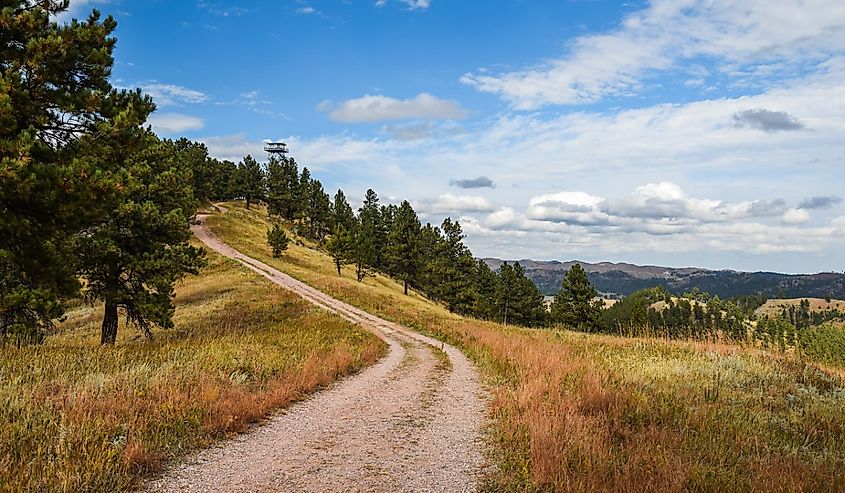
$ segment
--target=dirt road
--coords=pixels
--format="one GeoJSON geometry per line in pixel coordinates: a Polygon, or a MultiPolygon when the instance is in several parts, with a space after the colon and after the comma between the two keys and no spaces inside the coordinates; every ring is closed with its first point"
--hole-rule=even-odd
{"type": "Polygon", "coordinates": [[[231,248],[215,237],[205,225],[205,216],[198,216],[199,224],[192,227],[193,233],[211,249],[239,261],[248,268],[317,305],[369,329],[389,345],[389,354],[373,366],[322,391],[307,400],[292,406],[251,431],[212,449],[202,451],[148,486],[149,491],[246,492],[307,491],[377,491],[452,492],[475,491],[484,463],[482,433],[486,397],[479,384],[479,377],[474,367],[461,352],[454,348],[346,304],[323,293],[231,248]]]}

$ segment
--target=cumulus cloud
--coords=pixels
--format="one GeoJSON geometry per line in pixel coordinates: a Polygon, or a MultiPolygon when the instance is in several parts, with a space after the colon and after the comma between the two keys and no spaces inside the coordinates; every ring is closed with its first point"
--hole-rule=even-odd
{"type": "Polygon", "coordinates": [[[677,68],[680,62],[703,57],[718,60],[720,72],[739,78],[761,79],[771,75],[773,71],[782,73],[791,68],[798,74],[808,60],[821,61],[845,48],[845,11],[838,0],[783,0],[775,7],[767,0],[732,1],[728,0],[653,0],[647,8],[629,15],[609,33],[584,35],[573,41],[562,56],[534,67],[500,74],[464,74],[461,81],[481,91],[498,94],[518,109],[533,109],[549,104],[578,104],[594,102],[609,96],[624,96],[637,92],[650,77],[657,73],[677,68]]]}
{"type": "Polygon", "coordinates": [[[781,217],[782,222],[786,224],[802,224],[806,223],[810,220],[810,216],[808,212],[802,209],[793,208],[786,211],[781,217]]]}
{"type": "Polygon", "coordinates": [[[570,256],[578,252],[588,252],[594,256],[596,250],[613,253],[650,251],[672,253],[702,250],[761,255],[802,252],[818,252],[835,244],[845,236],[845,217],[834,219],[830,227],[806,227],[811,217],[803,209],[787,209],[778,216],[771,216],[778,207],[766,208],[764,217],[753,216],[751,205],[767,201],[746,201],[733,203],[689,197],[681,188],[671,182],[658,182],[637,187],[629,196],[619,199],[607,199],[579,191],[568,191],[537,196],[531,199],[525,213],[506,207],[501,207],[479,219],[470,217],[464,223],[471,240],[488,242],[510,252],[519,251],[522,257],[536,256],[529,253],[537,245],[548,251],[564,247],[570,256]],[[630,202],[637,206],[620,215],[610,205],[630,202]],[[651,211],[638,206],[644,202],[657,207],[651,211]],[[660,205],[665,202],[673,203],[668,210],[660,205]],[[531,247],[525,246],[527,237],[531,238],[531,247]],[[733,220],[724,220],[729,214],[733,220]]]}
{"type": "Polygon", "coordinates": [[[393,120],[426,119],[430,120],[445,119],[460,119],[466,116],[466,111],[458,102],[454,101],[441,99],[426,93],[421,93],[415,97],[403,100],[379,95],[366,95],[360,98],[345,101],[335,106],[328,102],[323,102],[318,106],[318,110],[329,111],[329,116],[332,120],[345,123],[366,123],[393,120]]]}
{"type": "Polygon", "coordinates": [[[427,214],[447,214],[458,213],[481,212],[492,212],[497,208],[487,199],[481,196],[463,195],[456,195],[449,193],[438,196],[435,200],[424,200],[420,201],[414,205],[415,209],[427,214]]]}
{"type": "Polygon", "coordinates": [[[449,181],[450,186],[454,186],[465,189],[484,188],[496,188],[494,183],[488,176],[480,176],[476,178],[466,179],[453,179],[449,181]]]}
{"type": "Polygon", "coordinates": [[[198,117],[176,113],[154,113],[149,117],[148,122],[152,127],[155,132],[168,135],[181,133],[193,130],[198,130],[204,128],[204,121],[198,117]]]}
{"type": "Polygon", "coordinates": [[[805,128],[804,124],[799,121],[793,116],[785,112],[779,111],[772,111],[764,109],[751,109],[734,113],[733,118],[735,126],[746,126],[761,130],[768,132],[801,130],[805,128]]]}
{"type": "Polygon", "coordinates": [[[798,208],[803,209],[829,209],[842,202],[842,198],[838,196],[814,196],[804,200],[799,203],[798,208]]]}
{"type": "MultiPolygon", "coordinates": [[[[602,231],[611,228],[618,231],[638,232],[660,235],[685,232],[693,233],[703,226],[716,223],[731,224],[744,219],[760,219],[778,217],[784,224],[804,224],[811,218],[803,209],[786,209],[784,200],[778,199],[768,201],[762,200],[735,202],[689,197],[678,184],[665,181],[638,186],[629,196],[618,199],[607,199],[579,191],[569,191],[532,197],[524,217],[529,220],[573,226],[595,227],[602,231]]],[[[501,218],[492,218],[493,224],[501,226],[501,218]]]]}

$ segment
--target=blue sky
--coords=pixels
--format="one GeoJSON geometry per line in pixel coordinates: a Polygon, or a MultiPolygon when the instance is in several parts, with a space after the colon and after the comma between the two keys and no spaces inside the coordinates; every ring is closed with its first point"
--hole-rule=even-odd
{"type": "Polygon", "coordinates": [[[202,140],[216,157],[238,160],[247,152],[263,158],[262,140],[285,139],[294,153],[331,190],[341,187],[355,200],[370,186],[386,201],[408,198],[426,221],[439,222],[445,215],[460,219],[475,254],[511,258],[603,260],[681,266],[800,272],[845,270],[845,162],[845,5],[839,0],[684,0],[623,3],[597,0],[548,1],[342,0],[273,2],[76,0],[64,18],[83,15],[95,6],[119,20],[114,82],[123,87],[141,87],[154,96],[159,108],[150,121],[161,135],[202,140]]]}

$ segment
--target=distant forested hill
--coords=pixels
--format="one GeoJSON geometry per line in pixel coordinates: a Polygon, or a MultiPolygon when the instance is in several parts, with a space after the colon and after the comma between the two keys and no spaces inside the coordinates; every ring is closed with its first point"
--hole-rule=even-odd
{"type": "MultiPolygon", "coordinates": [[[[573,264],[580,263],[588,273],[589,279],[600,292],[627,295],[644,288],[662,286],[673,293],[679,294],[697,287],[701,290],[724,298],[744,295],[763,294],[769,297],[822,297],[845,298],[845,273],[822,273],[807,275],[792,275],[768,272],[740,272],[728,270],[715,271],[697,268],[675,268],[604,262],[600,263],[518,260],[527,275],[544,294],[551,295],[557,291],[565,274],[573,264]]],[[[503,260],[485,257],[485,262],[494,270],[498,269],[503,260]]]]}

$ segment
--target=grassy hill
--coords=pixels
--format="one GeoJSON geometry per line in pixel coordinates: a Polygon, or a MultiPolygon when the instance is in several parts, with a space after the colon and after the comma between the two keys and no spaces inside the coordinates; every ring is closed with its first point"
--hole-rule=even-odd
{"type": "Polygon", "coordinates": [[[759,315],[765,315],[772,316],[779,315],[783,309],[792,306],[797,307],[802,300],[807,299],[810,304],[810,312],[816,311],[837,310],[845,313],[845,301],[832,299],[830,301],[820,298],[794,298],[790,299],[772,299],[768,300],[755,311],[759,315]]]}
{"type": "Polygon", "coordinates": [[[382,341],[342,319],[315,308],[303,300],[220,256],[209,254],[210,265],[198,276],[191,276],[177,288],[175,330],[157,331],[153,343],[140,338],[137,330],[121,325],[118,343],[113,347],[100,347],[99,334],[102,306],[76,305],[42,346],[0,347],[0,491],[121,491],[131,487],[139,477],[155,471],[164,460],[179,458],[192,448],[204,447],[263,418],[269,411],[286,405],[341,376],[373,362],[385,351],[382,341]]]}
{"type": "Polygon", "coordinates": [[[592,335],[562,330],[528,330],[459,317],[418,295],[402,296],[401,285],[379,274],[357,283],[349,267],[338,277],[328,256],[305,246],[294,245],[279,259],[272,258],[264,236],[270,223],[262,210],[246,211],[232,203],[228,214],[208,219],[213,230],[234,247],[351,304],[460,346],[482,368],[494,398],[491,407],[491,458],[497,466],[485,482],[490,491],[737,491],[802,491],[843,490],[845,482],[841,472],[845,462],[845,381],[840,370],[825,371],[788,354],[720,344],[592,335]]]}

